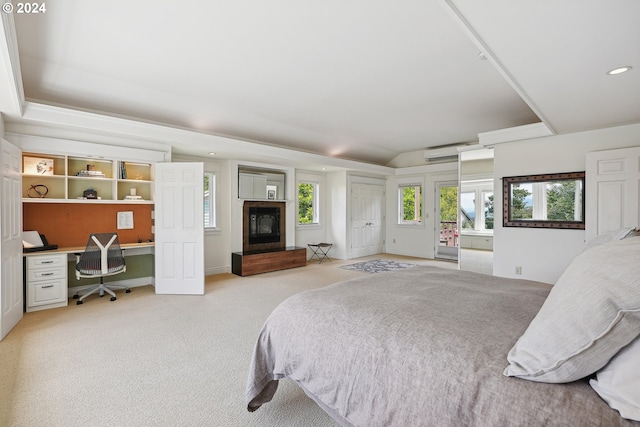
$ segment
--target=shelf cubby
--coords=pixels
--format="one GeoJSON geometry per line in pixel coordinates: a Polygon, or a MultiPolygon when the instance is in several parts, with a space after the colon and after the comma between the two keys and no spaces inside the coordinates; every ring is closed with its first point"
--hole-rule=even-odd
{"type": "Polygon", "coordinates": [[[78,174],[85,172],[89,173],[94,172],[104,174],[104,178],[114,178],[114,171],[113,173],[114,162],[109,160],[80,158],[68,157],[68,176],[79,176],[78,174]]]}
{"type": "Polygon", "coordinates": [[[68,202],[111,203],[153,203],[153,163],[130,162],[100,158],[68,156],[24,152],[23,158],[22,195],[24,202],[37,203],[68,202]],[[96,190],[99,199],[84,199],[84,192],[90,189],[96,190]],[[125,197],[132,195],[133,190],[142,199],[130,200],[125,197]]]}

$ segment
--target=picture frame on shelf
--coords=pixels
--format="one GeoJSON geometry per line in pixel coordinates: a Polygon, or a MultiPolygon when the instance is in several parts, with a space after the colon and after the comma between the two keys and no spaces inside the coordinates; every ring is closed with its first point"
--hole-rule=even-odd
{"type": "Polygon", "coordinates": [[[273,185],[268,185],[266,186],[267,194],[267,199],[270,200],[275,200],[277,195],[277,186],[273,185]]]}
{"type": "Polygon", "coordinates": [[[40,175],[54,175],[54,159],[48,158],[44,158],[23,156],[23,173],[27,174],[40,175]]]}

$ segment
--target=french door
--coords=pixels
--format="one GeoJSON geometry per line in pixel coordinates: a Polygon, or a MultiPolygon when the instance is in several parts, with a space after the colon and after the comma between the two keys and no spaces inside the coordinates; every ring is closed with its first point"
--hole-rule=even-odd
{"type": "Polygon", "coordinates": [[[458,208],[458,186],[457,182],[441,182],[436,184],[435,207],[435,227],[434,231],[435,241],[435,257],[438,258],[457,261],[458,257],[459,235],[457,222],[458,208]]]}

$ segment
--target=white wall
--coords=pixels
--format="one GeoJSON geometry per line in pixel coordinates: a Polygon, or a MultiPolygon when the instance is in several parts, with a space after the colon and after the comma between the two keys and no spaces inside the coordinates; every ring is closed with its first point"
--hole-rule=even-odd
{"type": "Polygon", "coordinates": [[[494,254],[494,276],[515,277],[554,283],[559,277],[570,262],[584,248],[585,230],[520,228],[502,228],[502,177],[522,175],[584,171],[586,167],[585,156],[587,152],[629,147],[640,146],[640,124],[612,128],[498,144],[494,148],[495,205],[494,254]],[[515,266],[522,266],[522,276],[515,276],[515,266]]]}
{"type": "Polygon", "coordinates": [[[402,153],[387,163],[388,166],[396,168],[404,168],[424,165],[425,162],[424,157],[424,150],[419,150],[415,151],[402,153]]]}
{"type": "Polygon", "coordinates": [[[435,226],[435,191],[437,182],[457,182],[458,176],[458,162],[437,164],[397,169],[395,176],[388,177],[386,189],[386,253],[427,258],[434,258],[436,237],[435,226]],[[398,213],[399,209],[398,186],[402,184],[409,184],[418,183],[423,185],[424,192],[423,197],[423,223],[419,225],[406,225],[398,224],[398,213]]]}
{"type": "Polygon", "coordinates": [[[331,250],[332,257],[340,259],[348,259],[349,255],[348,247],[347,230],[347,171],[329,172],[326,177],[326,186],[329,193],[327,206],[328,212],[328,217],[326,233],[327,241],[333,243],[331,250]]]}

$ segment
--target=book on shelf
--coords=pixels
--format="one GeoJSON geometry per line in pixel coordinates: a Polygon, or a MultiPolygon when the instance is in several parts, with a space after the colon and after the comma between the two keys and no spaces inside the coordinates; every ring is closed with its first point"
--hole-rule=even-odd
{"type": "Polygon", "coordinates": [[[77,172],[76,176],[80,177],[101,178],[106,178],[106,176],[103,172],[99,171],[91,170],[81,170],[77,172]]]}
{"type": "Polygon", "coordinates": [[[119,162],[119,178],[122,179],[127,179],[127,175],[126,164],[124,161],[120,161],[122,162],[119,162]]]}

